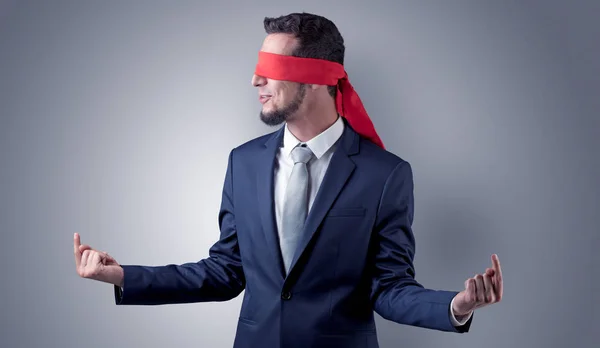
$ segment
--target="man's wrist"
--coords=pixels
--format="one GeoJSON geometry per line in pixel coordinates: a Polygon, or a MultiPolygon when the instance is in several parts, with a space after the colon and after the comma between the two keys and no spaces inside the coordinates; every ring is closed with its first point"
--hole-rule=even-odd
{"type": "Polygon", "coordinates": [[[451,302],[450,309],[450,314],[451,320],[454,326],[461,326],[466,324],[471,317],[473,313],[473,311],[469,311],[471,312],[464,314],[458,314],[454,307],[454,302],[455,298],[453,298],[451,302]]]}
{"type": "Polygon", "coordinates": [[[124,271],[123,267],[120,266],[117,273],[118,275],[117,279],[113,284],[121,288],[122,290],[124,283],[124,271]]]}

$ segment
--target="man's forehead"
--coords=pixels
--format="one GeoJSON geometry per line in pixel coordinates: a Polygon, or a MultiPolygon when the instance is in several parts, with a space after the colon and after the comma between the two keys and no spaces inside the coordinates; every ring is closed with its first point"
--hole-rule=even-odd
{"type": "Polygon", "coordinates": [[[261,49],[261,51],[278,54],[286,55],[290,55],[296,48],[298,44],[298,40],[291,34],[278,33],[274,34],[268,34],[264,40],[261,49]]]}

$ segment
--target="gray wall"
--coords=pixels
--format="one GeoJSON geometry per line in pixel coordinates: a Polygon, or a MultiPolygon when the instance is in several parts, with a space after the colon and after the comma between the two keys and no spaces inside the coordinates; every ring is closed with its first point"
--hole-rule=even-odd
{"type": "Polygon", "coordinates": [[[489,267],[492,252],[499,255],[504,271],[505,295],[503,302],[477,312],[470,334],[457,335],[404,326],[377,318],[381,347],[597,347],[599,321],[597,237],[600,201],[600,67],[599,2],[443,1],[348,1],[156,2],[128,1],[1,1],[0,6],[0,259],[2,266],[0,293],[0,346],[5,347],[229,347],[232,343],[241,297],[228,302],[150,307],[115,307],[111,286],[76,277],[72,252],[72,233],[80,232],[83,242],[109,252],[121,263],[156,265],[202,259],[218,236],[217,214],[228,152],[234,146],[271,130],[258,121],[259,105],[250,81],[263,36],[262,17],[307,10],[330,17],[339,27],[347,43],[346,69],[388,148],[413,164],[416,196],[417,279],[429,288],[462,290],[464,280],[489,267]]]}

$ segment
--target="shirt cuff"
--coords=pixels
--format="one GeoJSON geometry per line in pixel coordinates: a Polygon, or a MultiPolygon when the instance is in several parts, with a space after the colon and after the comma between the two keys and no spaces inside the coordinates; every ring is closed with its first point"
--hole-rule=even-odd
{"type": "Polygon", "coordinates": [[[454,298],[453,298],[450,305],[450,317],[452,324],[456,327],[465,325],[471,317],[473,313],[473,312],[466,316],[457,318],[454,313],[453,310],[453,306],[454,298]]]}

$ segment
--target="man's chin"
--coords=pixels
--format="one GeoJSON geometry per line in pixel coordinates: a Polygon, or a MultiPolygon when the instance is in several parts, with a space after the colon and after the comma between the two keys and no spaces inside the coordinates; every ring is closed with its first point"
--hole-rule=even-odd
{"type": "Polygon", "coordinates": [[[269,112],[261,111],[260,114],[260,118],[263,123],[269,126],[277,126],[281,124],[285,121],[285,117],[282,115],[278,113],[274,112],[269,112]]]}

